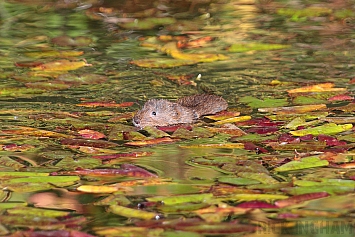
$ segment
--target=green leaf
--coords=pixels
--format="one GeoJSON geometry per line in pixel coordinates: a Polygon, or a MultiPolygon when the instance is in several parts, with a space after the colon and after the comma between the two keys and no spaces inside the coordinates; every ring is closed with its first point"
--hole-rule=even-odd
{"type": "Polygon", "coordinates": [[[205,202],[211,199],[212,199],[213,195],[212,193],[208,193],[204,194],[200,194],[184,195],[168,197],[160,196],[147,198],[148,201],[157,202],[162,202],[166,205],[173,205],[182,203],[193,202],[205,202]]]}
{"type": "Polygon", "coordinates": [[[274,44],[256,43],[238,43],[230,46],[228,49],[229,52],[237,52],[256,51],[261,51],[276,50],[280,49],[289,48],[290,46],[291,45],[274,44]]]}
{"type": "Polygon", "coordinates": [[[319,126],[306,129],[299,130],[295,131],[291,131],[290,133],[295,136],[302,136],[310,134],[314,135],[318,135],[323,134],[330,135],[335,134],[349,130],[351,130],[353,126],[352,124],[346,124],[338,125],[334,123],[327,123],[327,124],[319,126]]]}
{"type": "Polygon", "coordinates": [[[250,96],[246,96],[239,99],[239,101],[243,103],[247,103],[248,105],[249,106],[253,108],[260,108],[275,107],[279,107],[283,106],[288,105],[287,98],[278,99],[270,98],[266,98],[263,100],[250,96]]]}
{"type": "Polygon", "coordinates": [[[321,160],[319,157],[315,156],[310,156],[312,157],[305,157],[298,161],[292,161],[285,164],[281,166],[274,169],[275,171],[282,172],[286,171],[304,169],[318,167],[330,165],[328,164],[330,163],[326,160],[321,160]]]}

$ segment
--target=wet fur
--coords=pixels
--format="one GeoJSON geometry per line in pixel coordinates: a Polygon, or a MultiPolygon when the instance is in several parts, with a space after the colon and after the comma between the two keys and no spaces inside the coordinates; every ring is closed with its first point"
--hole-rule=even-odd
{"type": "Polygon", "coordinates": [[[165,126],[179,124],[193,123],[197,119],[203,115],[209,114],[213,114],[223,110],[227,109],[228,105],[226,101],[222,98],[218,96],[214,95],[204,94],[196,95],[184,97],[179,99],[176,103],[163,99],[152,99],[147,101],[144,105],[142,109],[137,112],[133,118],[133,124],[138,127],[142,128],[146,126],[165,126]]]}

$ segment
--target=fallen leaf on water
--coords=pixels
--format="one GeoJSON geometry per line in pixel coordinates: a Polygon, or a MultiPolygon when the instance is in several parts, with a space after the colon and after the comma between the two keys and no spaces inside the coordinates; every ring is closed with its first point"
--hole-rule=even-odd
{"type": "Polygon", "coordinates": [[[148,220],[157,218],[160,215],[157,213],[149,212],[137,209],[134,209],[122,206],[116,205],[111,205],[110,207],[109,205],[108,211],[118,215],[123,216],[129,218],[135,218],[148,220]]]}
{"type": "Polygon", "coordinates": [[[299,160],[291,161],[274,169],[275,171],[282,172],[286,171],[304,169],[318,167],[324,166],[328,166],[329,164],[330,163],[326,160],[322,160],[318,157],[316,156],[312,156],[310,157],[306,157],[299,160]]]}
{"type": "Polygon", "coordinates": [[[288,104],[287,98],[275,99],[277,98],[269,98],[261,99],[263,100],[250,96],[244,96],[239,99],[239,101],[243,103],[247,103],[248,105],[249,106],[253,108],[258,108],[277,107],[284,106],[288,104]]]}
{"type": "Polygon", "coordinates": [[[244,144],[242,143],[228,143],[226,144],[209,144],[191,145],[180,145],[181,148],[221,148],[238,149],[242,149],[244,148],[244,144]]]}
{"type": "Polygon", "coordinates": [[[331,196],[326,192],[317,192],[315,193],[311,193],[293,196],[287,199],[279,200],[275,202],[275,205],[281,208],[293,205],[307,201],[317,199],[326,197],[331,196]]]}
{"type": "Polygon", "coordinates": [[[134,105],[135,102],[125,102],[118,104],[114,102],[82,102],[84,103],[76,104],[77,106],[86,107],[107,107],[111,108],[122,107],[129,107],[133,105],[134,105]]]}
{"type": "Polygon", "coordinates": [[[98,159],[102,160],[106,160],[122,158],[131,158],[149,156],[153,154],[153,152],[134,152],[132,153],[121,153],[117,154],[103,155],[97,155],[92,157],[98,159]]]}
{"type": "Polygon", "coordinates": [[[181,40],[177,42],[177,47],[180,48],[196,48],[201,47],[205,45],[209,42],[214,40],[216,38],[209,36],[204,36],[206,37],[202,37],[195,39],[186,40],[181,40]]]}
{"type": "Polygon", "coordinates": [[[75,70],[85,66],[93,66],[85,61],[75,61],[63,60],[59,60],[57,61],[56,61],[45,63],[36,67],[32,68],[32,70],[41,71],[50,71],[48,72],[55,71],[64,71],[75,70]]]}
{"type": "Polygon", "coordinates": [[[40,137],[44,137],[63,138],[70,138],[74,137],[74,136],[58,133],[50,131],[43,130],[29,127],[19,126],[11,126],[9,127],[11,128],[2,130],[2,133],[9,134],[23,135],[40,137]]]}
{"type": "Polygon", "coordinates": [[[217,121],[228,119],[239,116],[240,114],[240,112],[228,111],[223,111],[221,112],[220,112],[214,115],[204,116],[206,118],[217,121]]]}
{"type": "Polygon", "coordinates": [[[305,113],[318,110],[326,109],[328,107],[324,104],[317,104],[313,105],[309,105],[297,106],[286,107],[268,108],[259,108],[258,111],[261,112],[269,112],[280,115],[289,114],[305,113]]]}
{"type": "Polygon", "coordinates": [[[79,56],[84,54],[84,52],[82,51],[59,51],[49,50],[47,51],[30,52],[26,52],[25,55],[29,57],[36,58],[54,57],[74,57],[79,56]]]}
{"type": "Polygon", "coordinates": [[[35,61],[19,61],[21,62],[16,62],[14,63],[16,67],[23,67],[25,68],[36,67],[43,64],[43,62],[35,61]]]}
{"type": "Polygon", "coordinates": [[[291,89],[287,91],[290,94],[294,93],[307,92],[316,92],[333,91],[346,91],[346,88],[334,88],[335,85],[336,84],[328,82],[330,83],[325,83],[313,85],[303,87],[294,89],[291,89]]]}
{"type": "Polygon", "coordinates": [[[116,185],[107,186],[89,185],[82,185],[78,187],[77,188],[76,190],[86,193],[113,193],[118,191],[121,189],[116,185]]]}
{"type": "Polygon", "coordinates": [[[288,45],[276,44],[255,43],[236,43],[227,48],[228,51],[231,52],[239,52],[256,51],[275,50],[288,48],[292,46],[288,45]]]}
{"type": "Polygon", "coordinates": [[[200,54],[184,53],[177,48],[176,42],[169,42],[160,48],[161,51],[167,54],[172,56],[173,58],[178,59],[189,60],[197,62],[211,62],[219,60],[226,60],[230,58],[226,56],[221,54],[204,54],[202,53],[200,54]]]}
{"type": "Polygon", "coordinates": [[[182,203],[187,203],[191,202],[195,203],[200,202],[207,202],[214,198],[212,193],[206,193],[204,194],[193,194],[187,195],[167,196],[162,196],[150,197],[146,198],[148,201],[153,202],[161,202],[165,204],[166,205],[174,205],[182,203]]]}
{"type": "Polygon", "coordinates": [[[83,138],[90,139],[100,139],[105,137],[105,134],[104,134],[100,132],[88,129],[86,129],[82,130],[78,131],[78,132],[83,138]]]}
{"type": "Polygon", "coordinates": [[[180,140],[178,139],[173,139],[169,137],[162,137],[164,138],[159,138],[146,140],[142,141],[134,141],[125,143],[125,145],[130,146],[139,146],[137,147],[144,146],[149,146],[164,143],[172,143],[180,140]]]}
{"type": "Polygon", "coordinates": [[[82,139],[74,139],[68,138],[66,139],[62,139],[61,142],[62,145],[76,146],[80,147],[81,146],[93,147],[100,148],[104,148],[115,147],[119,145],[115,143],[102,140],[98,140],[82,139]]]}
{"type": "Polygon", "coordinates": [[[140,67],[153,68],[170,68],[182,66],[197,64],[199,62],[192,60],[179,59],[161,58],[151,58],[147,59],[141,59],[133,60],[129,63],[136,65],[140,67]]]}
{"type": "Polygon", "coordinates": [[[229,118],[215,122],[212,124],[219,125],[229,123],[234,123],[246,121],[251,119],[251,116],[239,116],[241,117],[237,117],[229,118]]]}
{"type": "Polygon", "coordinates": [[[95,176],[122,176],[139,177],[144,178],[157,177],[157,175],[137,166],[128,164],[122,164],[120,169],[79,169],[72,171],[68,171],[52,172],[51,174],[52,176],[65,175],[76,175],[95,176]]]}
{"type": "Polygon", "coordinates": [[[345,94],[341,95],[336,95],[328,99],[330,101],[339,101],[350,100],[354,100],[355,98],[351,96],[347,95],[343,95],[345,94]]]}
{"type": "Polygon", "coordinates": [[[289,197],[285,195],[273,194],[232,194],[231,196],[223,198],[222,199],[232,200],[247,201],[259,200],[266,201],[270,202],[274,200],[280,200],[289,198],[289,197]]]}
{"type": "Polygon", "coordinates": [[[351,130],[353,126],[352,124],[344,124],[338,125],[334,123],[327,123],[327,124],[315,127],[293,131],[290,131],[291,134],[295,136],[302,136],[310,134],[314,135],[318,135],[323,134],[330,135],[335,134],[346,131],[351,130]]]}

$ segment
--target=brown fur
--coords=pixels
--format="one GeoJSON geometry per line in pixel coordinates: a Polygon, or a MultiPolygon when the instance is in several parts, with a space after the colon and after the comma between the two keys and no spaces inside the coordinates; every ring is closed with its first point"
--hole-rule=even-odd
{"type": "Polygon", "coordinates": [[[161,99],[152,99],[147,101],[144,105],[142,109],[137,112],[133,118],[133,124],[138,127],[142,128],[146,126],[165,126],[177,124],[181,124],[192,123],[200,117],[204,115],[210,114],[214,114],[223,110],[227,109],[228,105],[226,101],[222,98],[215,95],[205,94],[199,95],[194,95],[181,98],[175,103],[167,100],[161,99]]]}

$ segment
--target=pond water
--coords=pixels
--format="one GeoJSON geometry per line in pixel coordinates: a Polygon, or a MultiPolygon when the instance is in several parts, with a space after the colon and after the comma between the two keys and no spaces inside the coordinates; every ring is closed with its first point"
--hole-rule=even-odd
{"type": "Polygon", "coordinates": [[[353,130],[355,68],[355,10],[352,1],[342,0],[319,1],[293,0],[225,1],[193,0],[148,2],[138,0],[96,2],[0,1],[0,73],[1,82],[0,89],[0,188],[0,235],[11,236],[259,236],[353,236],[354,161],[355,136],[353,130]],[[217,94],[229,102],[228,112],[199,120],[193,125],[173,127],[174,131],[159,130],[153,127],[138,129],[133,126],[132,117],[149,98],[176,100],[181,97],[202,93],[217,94]]]}

